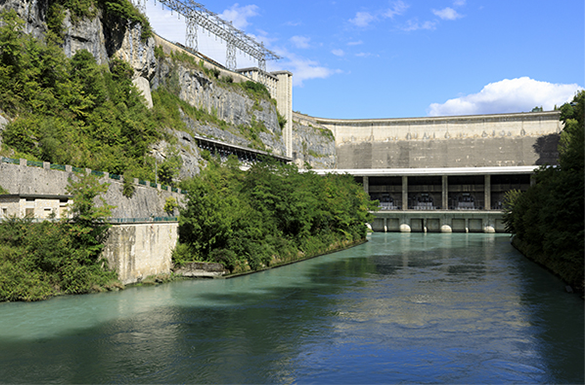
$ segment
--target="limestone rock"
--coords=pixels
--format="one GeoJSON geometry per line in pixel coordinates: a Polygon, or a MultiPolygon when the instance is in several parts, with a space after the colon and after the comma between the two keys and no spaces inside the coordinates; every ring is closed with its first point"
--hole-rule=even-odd
{"type": "Polygon", "coordinates": [[[82,19],[74,23],[71,19],[70,11],[67,10],[65,18],[63,22],[63,27],[65,31],[65,35],[63,39],[63,48],[64,52],[68,57],[72,57],[77,52],[84,49],[91,53],[95,58],[97,63],[101,65],[109,63],[108,54],[106,50],[104,33],[102,23],[99,15],[91,19],[82,19]]]}
{"type": "Polygon", "coordinates": [[[134,85],[140,90],[145,99],[146,105],[149,109],[153,108],[153,103],[150,88],[150,84],[148,80],[142,77],[138,77],[133,80],[134,85]]]}
{"type": "Polygon", "coordinates": [[[1,115],[0,116],[0,146],[2,143],[2,133],[5,127],[9,122],[9,120],[8,120],[1,115]]]}
{"type": "Polygon", "coordinates": [[[153,38],[151,37],[143,41],[141,38],[142,29],[140,24],[132,24],[123,20],[107,20],[105,24],[105,28],[106,48],[110,57],[117,57],[129,63],[135,71],[135,77],[142,77],[150,80],[154,76],[157,64],[154,52],[155,43],[153,38]]]}
{"type": "Polygon", "coordinates": [[[281,129],[278,123],[276,108],[270,101],[263,99],[254,100],[242,90],[216,84],[217,80],[212,80],[200,69],[178,61],[162,60],[158,61],[155,75],[151,82],[151,89],[155,90],[163,86],[172,87],[178,78],[178,94],[180,98],[194,107],[204,111],[228,123],[230,127],[226,130],[211,124],[195,121],[183,113],[182,117],[190,132],[231,144],[248,147],[253,144],[240,127],[249,127],[255,122],[263,123],[267,132],[261,132],[257,134],[261,142],[274,153],[282,155],[286,153],[281,129]]]}
{"type": "Polygon", "coordinates": [[[48,5],[48,0],[2,0],[0,3],[0,11],[14,9],[20,17],[25,21],[24,32],[31,35],[36,38],[41,38],[47,33],[46,16],[48,5]]]}
{"type": "Polygon", "coordinates": [[[315,122],[309,122],[296,115],[297,120],[293,120],[293,158],[296,165],[300,168],[304,168],[307,162],[312,168],[323,169],[332,169],[336,167],[336,158],[335,139],[329,130],[315,122]]]}

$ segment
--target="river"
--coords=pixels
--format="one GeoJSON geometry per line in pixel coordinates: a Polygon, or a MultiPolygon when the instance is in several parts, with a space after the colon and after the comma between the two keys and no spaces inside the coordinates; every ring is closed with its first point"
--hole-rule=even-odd
{"type": "Polygon", "coordinates": [[[264,272],[231,279],[181,281],[152,287],[134,287],[118,292],[78,296],[65,296],[38,303],[0,303],[0,382],[9,383],[430,383],[584,383],[584,305],[579,296],[567,294],[561,281],[523,257],[510,246],[508,235],[484,234],[425,234],[375,233],[367,243],[351,249],[264,272]]]}

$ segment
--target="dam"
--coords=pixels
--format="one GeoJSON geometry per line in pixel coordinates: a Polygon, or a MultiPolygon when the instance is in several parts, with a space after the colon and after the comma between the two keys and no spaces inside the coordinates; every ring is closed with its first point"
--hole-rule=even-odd
{"type": "Polygon", "coordinates": [[[371,225],[374,231],[427,232],[504,232],[502,206],[506,193],[511,190],[525,191],[533,182],[531,175],[538,166],[557,164],[558,154],[557,148],[562,128],[559,111],[525,113],[413,118],[341,120],[296,116],[301,120],[327,128],[334,133],[337,162],[337,168],[333,170],[319,169],[314,171],[319,174],[331,172],[352,174],[372,199],[380,201],[379,208],[374,214],[376,218],[371,225]]]}

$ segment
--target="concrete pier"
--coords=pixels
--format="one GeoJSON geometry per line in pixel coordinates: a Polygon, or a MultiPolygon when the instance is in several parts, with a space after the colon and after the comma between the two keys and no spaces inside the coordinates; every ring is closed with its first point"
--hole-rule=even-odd
{"type": "Polygon", "coordinates": [[[503,214],[501,211],[444,210],[422,211],[378,211],[373,213],[375,218],[371,225],[373,230],[377,232],[421,232],[450,233],[454,232],[467,233],[484,233],[505,232],[505,227],[502,220],[503,214]]]}

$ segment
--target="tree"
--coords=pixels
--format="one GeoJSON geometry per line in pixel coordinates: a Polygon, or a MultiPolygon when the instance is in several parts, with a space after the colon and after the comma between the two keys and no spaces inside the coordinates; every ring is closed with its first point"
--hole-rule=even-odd
{"type": "MultiPolygon", "coordinates": [[[[179,218],[179,237],[181,243],[188,245],[195,258],[223,263],[230,271],[243,265],[255,270],[270,265],[275,260],[288,261],[319,254],[339,245],[364,239],[366,232],[365,222],[372,220],[369,211],[375,206],[350,175],[334,175],[320,176],[310,172],[300,173],[295,166],[268,160],[255,164],[246,172],[240,170],[236,159],[231,158],[223,165],[212,159],[198,177],[181,185],[188,193],[188,201],[179,218]]],[[[185,246],[175,256],[184,263],[185,246]]]]}
{"type": "Polygon", "coordinates": [[[585,91],[580,91],[571,102],[561,106],[561,120],[564,124],[559,147],[559,167],[542,166],[535,174],[536,185],[531,187],[524,193],[511,193],[506,196],[504,222],[514,236],[513,243],[529,257],[546,266],[578,290],[583,290],[584,266],[583,261],[585,232],[584,234],[585,209],[584,205],[585,175],[584,161],[585,147],[584,129],[585,121],[585,91]]]}
{"type": "Polygon", "coordinates": [[[87,262],[94,262],[98,259],[107,237],[107,232],[111,225],[105,221],[111,215],[111,211],[116,206],[108,205],[101,194],[107,192],[109,183],[100,183],[97,176],[89,174],[83,174],[79,176],[77,181],[70,179],[67,192],[73,196],[73,202],[69,207],[69,213],[71,217],[69,220],[69,231],[73,238],[75,247],[85,250],[85,254],[82,258],[87,262]],[[95,205],[97,199],[99,205],[95,205]]]}

